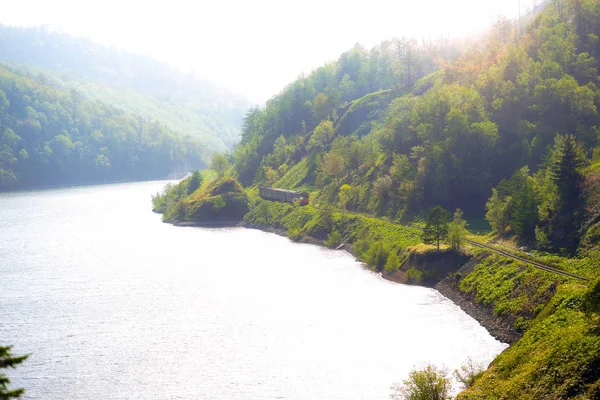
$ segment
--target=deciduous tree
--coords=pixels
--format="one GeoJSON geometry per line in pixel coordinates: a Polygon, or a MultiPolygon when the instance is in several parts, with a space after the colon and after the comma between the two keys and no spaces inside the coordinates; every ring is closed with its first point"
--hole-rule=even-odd
{"type": "Polygon", "coordinates": [[[447,210],[440,206],[437,206],[432,209],[427,218],[426,226],[423,232],[423,240],[428,243],[436,242],[438,250],[440,249],[440,241],[447,237],[448,229],[448,225],[450,221],[450,215],[447,210]]]}
{"type": "Polygon", "coordinates": [[[467,223],[463,218],[463,214],[460,209],[456,209],[454,214],[453,219],[448,226],[447,240],[452,250],[457,251],[461,249],[464,244],[466,239],[467,231],[466,227],[467,223]]]}

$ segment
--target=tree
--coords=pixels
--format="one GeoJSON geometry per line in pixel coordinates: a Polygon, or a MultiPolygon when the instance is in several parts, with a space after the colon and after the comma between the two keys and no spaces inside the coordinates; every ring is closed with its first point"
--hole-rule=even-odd
{"type": "Polygon", "coordinates": [[[214,154],[211,160],[211,168],[216,171],[217,174],[219,178],[221,178],[225,176],[225,175],[228,171],[230,167],[230,165],[225,156],[221,154],[214,154]]]}
{"type": "Polygon", "coordinates": [[[410,373],[408,379],[403,381],[403,385],[396,385],[391,388],[393,392],[390,397],[394,400],[446,400],[451,398],[450,394],[451,388],[451,382],[448,376],[448,371],[443,368],[439,368],[432,365],[427,365],[424,369],[420,370],[413,369],[410,373]]]}
{"type": "Polygon", "coordinates": [[[538,214],[539,202],[536,187],[536,181],[531,177],[529,168],[527,166],[520,169],[507,181],[502,182],[503,191],[508,192],[510,197],[510,203],[507,202],[509,222],[512,231],[522,240],[532,240],[535,236],[535,228],[539,219],[538,214]]]}
{"type": "Polygon", "coordinates": [[[397,271],[400,267],[401,262],[399,257],[398,257],[397,253],[393,248],[390,252],[390,253],[384,266],[384,271],[387,273],[393,273],[397,271]]]}
{"type": "Polygon", "coordinates": [[[338,196],[340,204],[343,208],[347,210],[351,210],[355,207],[358,202],[360,194],[358,188],[347,184],[343,184],[340,188],[338,196]]]}
{"type": "MultiPolygon", "coordinates": [[[[0,369],[12,368],[16,368],[16,366],[24,361],[29,356],[16,356],[16,357],[11,354],[11,347],[9,346],[6,347],[0,346],[0,369]]],[[[0,373],[0,400],[7,400],[13,398],[20,398],[23,393],[24,393],[24,389],[19,389],[11,390],[7,387],[10,383],[10,379],[4,374],[0,373]]]]}
{"type": "Polygon", "coordinates": [[[447,235],[448,241],[452,250],[457,251],[464,245],[466,238],[467,230],[466,228],[467,222],[462,218],[463,214],[460,209],[456,209],[453,218],[448,227],[448,231],[447,235]]]}
{"type": "Polygon", "coordinates": [[[329,152],[323,157],[322,164],[323,171],[329,176],[335,179],[336,183],[340,176],[343,172],[345,168],[345,164],[344,159],[339,153],[333,152],[329,152]]]}
{"type": "Polygon", "coordinates": [[[492,195],[486,204],[486,213],[485,217],[493,230],[500,234],[504,233],[509,223],[509,214],[508,214],[511,197],[502,198],[499,194],[497,189],[495,187],[492,191],[492,195]]]}
{"type": "Polygon", "coordinates": [[[315,129],[309,141],[308,146],[309,151],[312,151],[314,149],[319,150],[323,150],[327,144],[333,137],[335,132],[334,130],[333,123],[329,120],[325,120],[320,123],[315,129]]]}
{"type": "Polygon", "coordinates": [[[202,176],[200,172],[201,171],[195,170],[197,171],[194,171],[188,182],[187,193],[189,196],[193,193],[201,186],[202,182],[202,176]]]}
{"type": "Polygon", "coordinates": [[[555,213],[549,216],[547,225],[551,228],[546,233],[554,246],[558,248],[565,248],[571,253],[577,248],[579,240],[578,232],[583,221],[584,206],[583,183],[584,179],[581,170],[586,161],[583,148],[573,135],[558,135],[555,139],[555,144],[548,169],[549,176],[557,191],[557,195],[554,207],[555,213]]]}
{"type": "Polygon", "coordinates": [[[427,218],[426,226],[423,232],[423,239],[426,243],[437,242],[437,248],[440,249],[440,241],[445,238],[448,232],[448,226],[450,219],[450,215],[447,210],[440,206],[437,206],[432,209],[427,218]]]}

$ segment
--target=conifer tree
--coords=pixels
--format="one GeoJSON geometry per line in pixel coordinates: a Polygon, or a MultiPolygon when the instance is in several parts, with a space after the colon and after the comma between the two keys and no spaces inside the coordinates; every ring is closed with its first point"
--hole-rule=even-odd
{"type": "MultiPolygon", "coordinates": [[[[16,366],[25,360],[29,356],[13,356],[11,353],[11,347],[9,346],[4,347],[0,345],[0,369],[12,368],[16,368],[16,366]]],[[[7,400],[11,399],[20,398],[24,392],[24,389],[17,389],[11,390],[7,387],[10,383],[10,379],[4,374],[0,372],[0,400],[7,400]]]]}
{"type": "Polygon", "coordinates": [[[548,176],[556,193],[547,193],[546,207],[548,211],[541,222],[542,231],[548,238],[552,246],[558,249],[564,249],[571,254],[575,251],[579,243],[579,233],[584,217],[584,209],[585,200],[583,190],[584,179],[581,170],[586,161],[582,146],[573,135],[558,135],[555,139],[555,143],[548,166],[548,176]]]}

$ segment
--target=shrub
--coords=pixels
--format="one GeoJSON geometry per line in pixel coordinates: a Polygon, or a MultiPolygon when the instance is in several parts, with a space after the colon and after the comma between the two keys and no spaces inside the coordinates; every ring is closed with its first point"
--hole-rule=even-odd
{"type": "Polygon", "coordinates": [[[407,281],[410,282],[419,283],[423,281],[424,277],[424,275],[422,271],[420,271],[413,267],[412,267],[406,271],[404,275],[407,281]]]}
{"type": "Polygon", "coordinates": [[[297,242],[301,240],[302,238],[301,228],[289,228],[287,232],[287,236],[292,240],[297,242]]]}
{"type": "Polygon", "coordinates": [[[464,390],[473,386],[475,382],[485,371],[484,367],[480,364],[475,362],[470,358],[468,358],[465,364],[460,367],[460,369],[455,370],[453,374],[456,380],[461,383],[464,390]]]}
{"type": "Polygon", "coordinates": [[[187,182],[187,194],[190,195],[196,191],[202,184],[202,176],[200,172],[201,171],[195,170],[187,182]]]}
{"type": "Polygon", "coordinates": [[[427,365],[424,369],[420,370],[413,369],[410,373],[408,379],[403,381],[403,384],[394,386],[391,388],[393,392],[390,397],[395,400],[446,400],[451,398],[450,394],[451,388],[451,382],[448,376],[448,371],[444,368],[439,368],[432,365],[427,365]]]}
{"type": "Polygon", "coordinates": [[[383,241],[380,240],[373,243],[369,249],[364,255],[366,263],[373,267],[378,271],[382,272],[387,261],[389,253],[389,250],[383,241]]]}
{"type": "Polygon", "coordinates": [[[338,231],[334,229],[328,236],[327,240],[324,243],[327,247],[334,248],[338,246],[342,243],[342,238],[338,231]]]}
{"type": "Polygon", "coordinates": [[[585,311],[589,312],[598,313],[600,312],[600,278],[594,281],[590,286],[590,287],[584,296],[583,303],[585,311]]]}
{"type": "Polygon", "coordinates": [[[384,272],[389,273],[393,273],[397,271],[400,267],[400,260],[395,250],[392,250],[385,264],[384,268],[384,272]]]}

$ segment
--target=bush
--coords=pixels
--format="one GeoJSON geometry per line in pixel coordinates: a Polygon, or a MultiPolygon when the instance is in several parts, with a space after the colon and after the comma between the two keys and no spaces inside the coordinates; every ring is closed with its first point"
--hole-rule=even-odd
{"type": "Polygon", "coordinates": [[[199,189],[202,184],[202,176],[200,172],[201,171],[195,170],[187,182],[187,194],[190,195],[196,191],[198,189],[199,189]]]}
{"type": "Polygon", "coordinates": [[[438,368],[432,365],[427,365],[424,369],[420,370],[413,369],[410,373],[408,379],[403,381],[403,384],[394,386],[391,388],[393,392],[390,397],[395,400],[445,400],[450,399],[451,383],[448,375],[448,371],[444,368],[438,368]]]}
{"type": "Polygon", "coordinates": [[[389,256],[388,257],[386,264],[385,262],[384,271],[386,273],[393,273],[397,271],[400,267],[400,260],[395,250],[392,250],[389,256]]]}
{"type": "Polygon", "coordinates": [[[382,272],[387,261],[389,254],[389,250],[383,241],[380,240],[373,243],[369,249],[364,255],[364,261],[371,266],[376,268],[376,270],[382,272]]]}
{"type": "Polygon", "coordinates": [[[424,275],[422,271],[420,271],[413,267],[409,268],[404,275],[406,279],[409,282],[420,283],[424,280],[424,275]]]}
{"type": "Polygon", "coordinates": [[[289,228],[287,232],[287,236],[292,240],[296,242],[300,241],[302,238],[301,228],[289,228]]]}
{"type": "Polygon", "coordinates": [[[342,238],[338,231],[334,229],[328,236],[327,240],[324,243],[327,247],[331,248],[335,248],[339,246],[342,242],[342,238]]]}
{"type": "Polygon", "coordinates": [[[585,311],[595,313],[600,313],[600,278],[594,281],[590,286],[590,287],[584,296],[583,303],[585,311]]]}
{"type": "Polygon", "coordinates": [[[474,362],[471,358],[467,358],[466,364],[462,365],[460,369],[455,370],[453,374],[456,380],[462,384],[464,390],[465,389],[472,387],[477,379],[486,371],[481,364],[474,362]]]}

